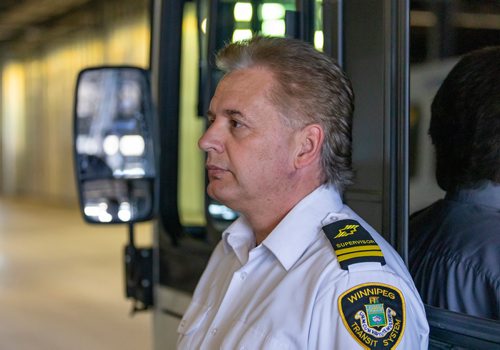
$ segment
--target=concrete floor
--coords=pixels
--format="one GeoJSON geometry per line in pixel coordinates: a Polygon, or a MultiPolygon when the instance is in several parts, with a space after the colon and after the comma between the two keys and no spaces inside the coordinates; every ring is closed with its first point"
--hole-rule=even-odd
{"type": "MultiPolygon", "coordinates": [[[[120,225],[104,226],[89,225],[84,223],[76,207],[51,206],[38,201],[0,198],[0,350],[56,350],[81,349],[104,350],[152,349],[152,325],[150,312],[137,314],[133,317],[128,316],[132,304],[124,298],[122,253],[127,237],[126,227],[120,225]]],[[[151,232],[149,225],[142,225],[137,228],[137,241],[139,245],[150,244],[151,232]]]]}

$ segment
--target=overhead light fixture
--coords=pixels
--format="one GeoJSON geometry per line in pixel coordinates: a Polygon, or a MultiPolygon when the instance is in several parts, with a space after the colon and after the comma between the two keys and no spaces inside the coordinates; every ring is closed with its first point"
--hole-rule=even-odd
{"type": "Polygon", "coordinates": [[[140,135],[125,135],[120,138],[119,147],[121,153],[125,156],[139,156],[143,154],[145,149],[145,143],[144,138],[140,135]]]}
{"type": "Polygon", "coordinates": [[[262,32],[264,35],[277,36],[284,36],[286,32],[286,28],[285,21],[283,20],[266,20],[262,22],[262,32]]]}
{"type": "Polygon", "coordinates": [[[250,39],[252,36],[252,31],[249,29],[238,29],[233,31],[232,42],[235,42],[247,39],[250,39]]]}
{"type": "Polygon", "coordinates": [[[323,31],[318,31],[320,30],[316,31],[315,30],[314,39],[314,45],[317,50],[321,50],[322,52],[324,45],[324,38],[323,31]]]}
{"type": "Polygon", "coordinates": [[[252,4],[251,3],[241,2],[237,2],[234,7],[234,17],[236,21],[241,22],[250,22],[252,18],[253,12],[252,4]]]}
{"type": "Polygon", "coordinates": [[[261,5],[260,10],[260,17],[264,20],[272,20],[283,19],[285,16],[285,12],[286,12],[285,8],[282,4],[276,3],[266,3],[261,5]]]}

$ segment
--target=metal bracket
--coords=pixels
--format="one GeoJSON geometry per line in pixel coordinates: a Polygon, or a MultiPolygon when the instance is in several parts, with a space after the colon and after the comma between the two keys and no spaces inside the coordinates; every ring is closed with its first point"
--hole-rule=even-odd
{"type": "Polygon", "coordinates": [[[147,310],[154,304],[153,300],[153,248],[136,248],[134,244],[133,235],[133,228],[131,223],[129,226],[129,236],[130,240],[128,245],[124,248],[125,276],[125,293],[127,298],[132,299],[133,303],[131,312],[132,316],[135,312],[147,310]]]}

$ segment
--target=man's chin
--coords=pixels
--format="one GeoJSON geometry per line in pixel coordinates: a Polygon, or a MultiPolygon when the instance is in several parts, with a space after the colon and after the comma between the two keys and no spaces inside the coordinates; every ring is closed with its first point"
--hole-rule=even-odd
{"type": "Polygon", "coordinates": [[[207,193],[210,198],[230,208],[231,208],[231,203],[235,202],[234,201],[228,192],[227,189],[221,188],[219,188],[210,184],[209,184],[207,188],[207,193]]]}

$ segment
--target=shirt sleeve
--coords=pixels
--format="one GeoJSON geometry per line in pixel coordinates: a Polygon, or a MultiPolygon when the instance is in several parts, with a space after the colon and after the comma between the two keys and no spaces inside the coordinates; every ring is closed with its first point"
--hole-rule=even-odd
{"type": "Polygon", "coordinates": [[[420,300],[415,289],[409,286],[400,278],[396,275],[383,269],[375,271],[368,266],[364,271],[346,272],[344,277],[336,280],[326,282],[315,304],[311,322],[308,344],[308,349],[428,349],[428,326],[423,305],[420,300]]]}

